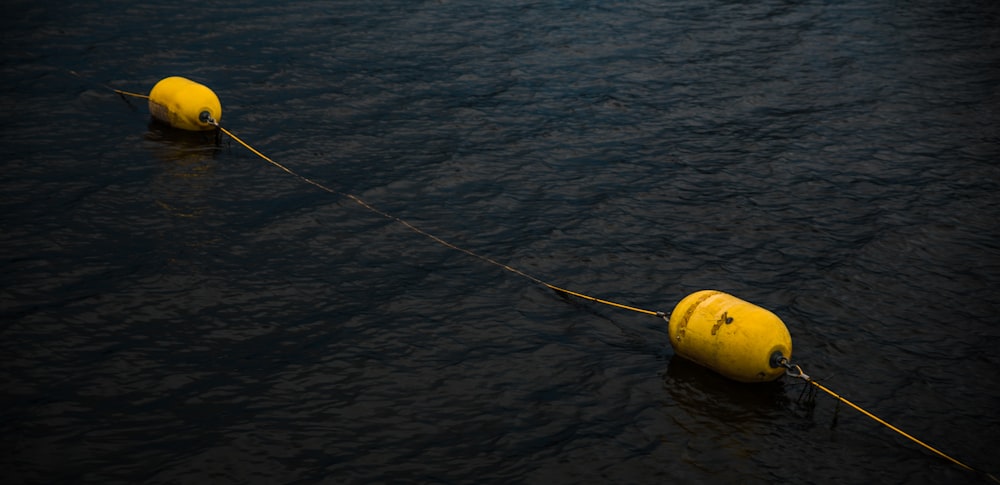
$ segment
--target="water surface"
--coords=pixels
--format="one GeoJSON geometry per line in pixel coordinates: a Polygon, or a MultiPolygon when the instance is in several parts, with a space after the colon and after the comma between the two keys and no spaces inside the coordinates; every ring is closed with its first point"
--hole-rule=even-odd
{"type": "Polygon", "coordinates": [[[434,242],[343,197],[319,190],[267,164],[232,141],[175,132],[151,122],[142,101],[120,99],[108,87],[146,93],[161,78],[179,74],[210,86],[223,100],[223,125],[297,172],[453,242],[568,289],[667,313],[685,295],[705,287],[724,290],[777,312],[791,329],[797,362],[827,386],[958,459],[996,474],[1000,296],[998,107],[1000,10],[990,2],[583,2],[154,2],[110,1],[58,6],[15,0],[3,20],[0,217],[4,475],[13,483],[374,483],[961,483],[978,479],[821,394],[811,404],[791,379],[760,386],[737,385],[674,356],[659,318],[573,299],[434,242]]]}

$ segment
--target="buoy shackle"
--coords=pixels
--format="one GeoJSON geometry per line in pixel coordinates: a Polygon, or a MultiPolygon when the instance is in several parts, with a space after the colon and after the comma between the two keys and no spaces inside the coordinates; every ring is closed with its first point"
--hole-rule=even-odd
{"type": "Polygon", "coordinates": [[[769,360],[769,365],[773,368],[785,367],[787,368],[789,364],[787,358],[782,354],[780,350],[776,350],[771,356],[769,360]]]}
{"type": "Polygon", "coordinates": [[[800,378],[806,381],[810,381],[811,377],[803,371],[799,365],[791,364],[788,359],[781,355],[780,351],[775,351],[771,357],[771,366],[776,368],[781,367],[785,367],[785,375],[794,378],[800,378]]]}
{"type": "Polygon", "coordinates": [[[210,112],[206,110],[207,111],[202,111],[199,115],[199,121],[213,125],[217,124],[216,120],[212,116],[210,112]]]}

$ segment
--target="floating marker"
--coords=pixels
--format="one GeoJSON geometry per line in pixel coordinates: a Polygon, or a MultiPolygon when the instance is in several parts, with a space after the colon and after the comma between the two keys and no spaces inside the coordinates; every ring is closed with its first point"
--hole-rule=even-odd
{"type": "Polygon", "coordinates": [[[221,121],[222,111],[220,101],[214,92],[206,86],[179,76],[163,78],[154,86],[149,95],[149,110],[153,117],[170,125],[175,128],[191,131],[203,131],[215,129],[216,125],[208,121],[213,120],[217,123],[221,121]]]}
{"type": "Polygon", "coordinates": [[[694,293],[681,300],[674,309],[669,320],[668,333],[671,344],[678,355],[708,368],[731,379],[742,382],[763,382],[775,380],[786,372],[779,364],[780,358],[791,359],[792,345],[791,338],[786,326],[774,313],[728,294],[713,290],[703,290],[694,293]]]}

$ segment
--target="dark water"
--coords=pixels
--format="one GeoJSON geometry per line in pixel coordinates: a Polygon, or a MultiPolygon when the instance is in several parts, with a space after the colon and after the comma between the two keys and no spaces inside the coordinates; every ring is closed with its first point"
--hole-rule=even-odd
{"type": "Polygon", "coordinates": [[[223,125],[294,170],[447,239],[564,287],[666,313],[685,295],[704,287],[724,290],[777,312],[791,328],[797,362],[827,386],[958,459],[995,474],[1000,431],[997,348],[1000,344],[1000,147],[1000,10],[994,2],[409,1],[271,2],[8,2],[2,24],[0,282],[3,474],[5,483],[965,483],[979,479],[821,394],[810,408],[797,381],[755,386],[734,384],[673,356],[662,319],[572,299],[426,239],[341,197],[317,190],[265,163],[234,143],[172,132],[151,123],[143,102],[124,102],[102,85],[145,93],[163,76],[183,75],[210,86],[223,100],[223,125]]]}

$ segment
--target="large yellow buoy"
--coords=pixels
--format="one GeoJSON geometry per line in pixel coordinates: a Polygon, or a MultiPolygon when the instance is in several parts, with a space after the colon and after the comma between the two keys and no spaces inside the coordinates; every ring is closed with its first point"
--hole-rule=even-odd
{"type": "Polygon", "coordinates": [[[222,109],[218,98],[212,90],[201,84],[179,76],[163,78],[154,86],[149,95],[149,109],[153,117],[170,125],[175,128],[191,131],[203,131],[215,129],[215,125],[208,121],[221,122],[222,109]]]}
{"type": "Polygon", "coordinates": [[[728,294],[713,290],[702,290],[687,296],[678,303],[670,316],[668,331],[671,344],[678,355],[715,371],[731,379],[742,382],[762,382],[775,380],[786,371],[777,362],[782,357],[791,360],[792,345],[791,338],[786,326],[774,313],[728,294]]]}

